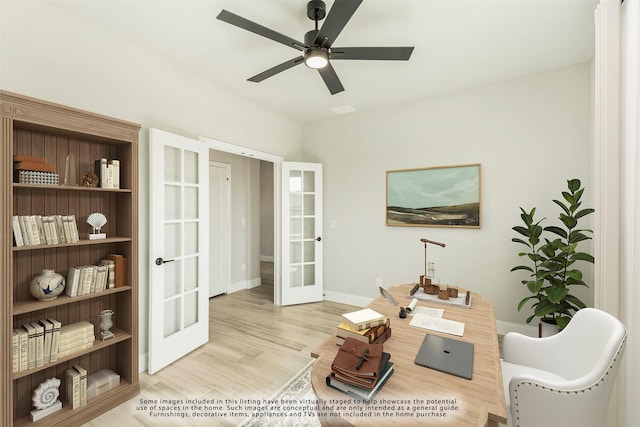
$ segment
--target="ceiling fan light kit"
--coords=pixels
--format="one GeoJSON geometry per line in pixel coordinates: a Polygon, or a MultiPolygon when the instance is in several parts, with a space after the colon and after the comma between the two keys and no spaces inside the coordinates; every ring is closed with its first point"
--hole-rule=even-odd
{"type": "Polygon", "coordinates": [[[333,47],[333,43],[360,5],[363,0],[336,0],[328,14],[325,3],[320,0],[312,0],[307,3],[307,17],[315,22],[315,30],[306,32],[303,43],[280,33],[225,10],[220,11],[217,19],[285,45],[302,52],[302,55],[275,66],[248,79],[253,82],[260,82],[272,76],[302,63],[313,69],[317,69],[321,77],[332,95],[345,90],[331,64],[331,60],[409,60],[414,47],[333,47]],[[321,28],[318,30],[318,22],[327,16],[321,28]]]}
{"type": "Polygon", "coordinates": [[[311,47],[305,51],[303,55],[305,64],[310,68],[317,69],[322,68],[327,66],[329,62],[329,55],[328,51],[319,48],[311,47]]]}

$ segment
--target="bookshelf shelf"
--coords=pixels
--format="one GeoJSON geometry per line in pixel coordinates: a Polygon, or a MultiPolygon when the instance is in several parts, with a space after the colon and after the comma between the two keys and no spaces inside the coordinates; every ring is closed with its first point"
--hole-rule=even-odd
{"type": "Polygon", "coordinates": [[[130,292],[132,288],[130,285],[116,288],[108,289],[103,291],[80,296],[72,297],[63,294],[51,301],[25,301],[14,303],[13,308],[13,312],[14,316],[41,310],[46,310],[53,307],[56,307],[68,304],[114,294],[122,292],[130,292]]]}
{"type": "Polygon", "coordinates": [[[92,348],[87,349],[68,355],[58,358],[55,362],[46,364],[41,366],[24,371],[13,373],[13,379],[15,380],[41,371],[63,363],[89,353],[114,345],[131,338],[131,334],[125,332],[116,328],[112,328],[111,331],[115,334],[114,338],[104,341],[96,339],[92,348]]]}
{"type": "Polygon", "coordinates": [[[104,239],[96,240],[92,240],[82,239],[77,242],[71,243],[56,244],[46,245],[39,245],[21,246],[19,247],[13,246],[12,249],[14,252],[31,250],[50,249],[78,246],[93,245],[103,245],[112,243],[127,242],[131,242],[133,238],[125,237],[112,237],[104,239]]]}
{"type": "Polygon", "coordinates": [[[120,193],[130,193],[133,191],[130,189],[125,189],[121,188],[117,189],[108,188],[92,187],[71,186],[61,185],[43,185],[27,184],[13,183],[12,186],[14,190],[42,190],[63,191],[67,191],[71,192],[75,191],[82,192],[97,192],[120,193]]]}
{"type": "Polygon", "coordinates": [[[52,425],[63,425],[68,418],[72,416],[88,421],[100,414],[94,414],[94,408],[96,401],[105,402],[112,406],[119,404],[121,399],[126,398],[125,401],[133,397],[138,394],[138,386],[122,380],[119,386],[92,399],[88,400],[87,406],[75,409],[71,409],[65,406],[59,411],[37,422],[32,422],[29,417],[23,417],[15,420],[14,427],[21,427],[25,426],[40,427],[38,426],[48,427],[52,425]]]}
{"type": "Polygon", "coordinates": [[[0,90],[0,243],[0,283],[7,285],[0,287],[0,375],[1,426],[17,426],[82,425],[139,393],[138,344],[138,142],[140,125],[0,90]],[[13,330],[49,318],[57,319],[64,326],[83,321],[92,323],[96,337],[92,346],[38,367],[13,373],[13,330]],[[99,264],[113,254],[122,255],[124,267],[116,271],[116,285],[119,271],[126,285],[75,297],[61,295],[51,301],[36,301],[29,292],[30,281],[43,270],[51,269],[66,277],[73,267],[99,264]],[[78,178],[95,167],[95,160],[103,158],[120,162],[119,189],[57,185],[14,184],[14,154],[26,159],[36,159],[50,166],[62,177],[68,157],[74,159],[78,178]],[[14,247],[13,217],[71,215],[76,218],[80,242],[14,247]],[[85,368],[89,375],[107,368],[121,377],[121,385],[88,402],[86,406],[72,410],[68,407],[65,374],[75,364],[85,368]],[[55,377],[63,380],[59,390],[64,408],[36,422],[31,422],[32,398],[35,389],[44,381],[55,377]],[[95,212],[103,213],[109,221],[101,229],[109,238],[98,240],[85,239],[92,228],[85,222],[88,216],[95,212]],[[105,341],[99,340],[99,312],[107,309],[114,310],[113,338],[105,341]]]}

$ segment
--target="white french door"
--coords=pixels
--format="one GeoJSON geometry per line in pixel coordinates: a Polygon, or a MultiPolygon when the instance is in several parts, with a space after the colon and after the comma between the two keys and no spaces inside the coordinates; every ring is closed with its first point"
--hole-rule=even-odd
{"type": "Polygon", "coordinates": [[[150,158],[149,170],[150,204],[149,337],[149,361],[148,372],[152,374],[207,342],[209,321],[208,303],[209,289],[208,273],[209,265],[209,172],[207,144],[153,128],[149,130],[150,158]]]}
{"type": "Polygon", "coordinates": [[[322,165],[313,163],[283,162],[282,167],[282,274],[281,305],[288,305],[321,301],[323,296],[322,233],[322,165]]]}

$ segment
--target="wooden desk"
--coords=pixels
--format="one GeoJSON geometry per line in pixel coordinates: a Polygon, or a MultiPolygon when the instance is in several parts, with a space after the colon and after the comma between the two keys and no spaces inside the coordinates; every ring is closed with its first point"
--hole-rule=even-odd
{"type": "MultiPolygon", "coordinates": [[[[451,426],[497,426],[498,422],[506,423],[506,409],[499,356],[499,349],[493,303],[472,292],[472,307],[467,309],[419,301],[418,305],[444,309],[443,318],[465,322],[464,337],[459,337],[410,326],[411,316],[401,320],[398,315],[399,308],[393,306],[380,296],[368,306],[390,318],[392,335],[384,344],[384,351],[391,353],[391,360],[394,364],[394,372],[369,405],[365,404],[327,386],[324,380],[331,370],[331,364],[339,348],[335,343],[335,336],[330,337],[311,353],[317,359],[312,369],[312,385],[319,402],[319,411],[321,423],[328,426],[349,425],[357,426],[386,425],[399,425],[403,426],[420,424],[451,426]],[[426,333],[431,333],[474,343],[474,362],[472,379],[468,380],[416,365],[414,359],[426,333]],[[429,400],[454,401],[458,409],[433,410],[413,408],[422,404],[418,400],[423,400],[422,406],[427,406],[429,400]],[[331,399],[347,401],[353,409],[338,409],[338,404],[331,403],[331,399]],[[410,404],[402,404],[405,408],[400,410],[398,400],[408,400],[410,404]]],[[[411,301],[407,294],[413,285],[403,285],[387,289],[402,306],[411,301]]]]}

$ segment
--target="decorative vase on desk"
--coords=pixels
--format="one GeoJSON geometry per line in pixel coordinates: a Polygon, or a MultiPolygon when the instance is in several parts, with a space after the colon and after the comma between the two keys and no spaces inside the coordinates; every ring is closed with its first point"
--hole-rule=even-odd
{"type": "Polygon", "coordinates": [[[63,276],[50,269],[44,269],[41,274],[33,278],[30,284],[30,291],[33,297],[41,301],[47,301],[55,299],[58,295],[62,293],[65,287],[65,280],[63,276]]]}

